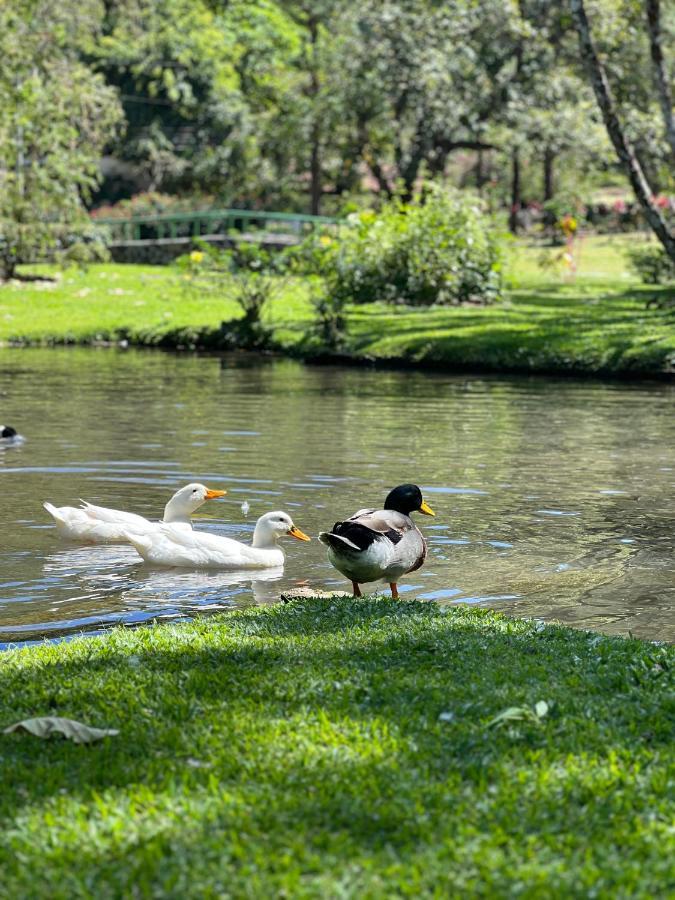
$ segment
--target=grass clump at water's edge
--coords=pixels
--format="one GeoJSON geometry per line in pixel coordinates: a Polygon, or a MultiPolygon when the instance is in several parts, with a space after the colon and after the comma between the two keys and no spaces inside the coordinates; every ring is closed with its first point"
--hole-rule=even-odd
{"type": "MultiPolygon", "coordinates": [[[[675,372],[675,307],[647,306],[649,300],[675,300],[672,287],[643,287],[629,274],[622,250],[637,237],[585,237],[575,280],[537,266],[541,255],[552,257],[561,251],[516,245],[509,266],[510,287],[503,302],[490,306],[407,308],[377,303],[348,307],[345,353],[353,357],[397,360],[440,367],[597,374],[658,375],[675,372]]],[[[171,267],[96,265],[85,273],[68,270],[57,284],[13,283],[0,286],[0,341],[38,343],[90,343],[97,340],[127,340],[137,345],[217,349],[221,322],[242,314],[231,296],[195,296],[186,291],[180,275],[171,267]]],[[[308,281],[297,279],[289,281],[274,299],[267,317],[275,347],[289,353],[315,355],[323,350],[316,337],[311,339],[313,312],[308,281]]]]}
{"type": "Polygon", "coordinates": [[[5,896],[330,896],[663,896],[672,885],[674,850],[673,649],[507,618],[487,611],[376,599],[345,600],[305,600],[177,625],[115,631],[103,637],[13,651],[0,656],[0,725],[40,714],[62,715],[121,730],[118,736],[88,747],[18,735],[0,735],[3,789],[0,795],[0,869],[5,896]],[[490,728],[489,722],[508,706],[532,707],[542,699],[551,707],[547,715],[490,728]]]}

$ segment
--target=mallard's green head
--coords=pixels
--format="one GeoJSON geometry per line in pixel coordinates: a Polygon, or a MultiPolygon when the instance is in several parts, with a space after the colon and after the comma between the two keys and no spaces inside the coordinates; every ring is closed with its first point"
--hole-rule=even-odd
{"type": "Polygon", "coordinates": [[[411,484],[403,484],[392,489],[385,499],[384,508],[392,510],[408,515],[414,511],[418,511],[424,514],[433,516],[436,515],[424,500],[420,489],[417,485],[411,484]]]}

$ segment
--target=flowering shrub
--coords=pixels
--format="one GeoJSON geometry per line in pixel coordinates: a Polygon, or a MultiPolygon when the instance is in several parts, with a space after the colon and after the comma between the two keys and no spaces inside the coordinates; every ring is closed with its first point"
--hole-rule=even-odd
{"type": "Polygon", "coordinates": [[[190,252],[178,258],[174,264],[182,274],[185,289],[199,298],[208,293],[231,297],[239,306],[243,314],[242,318],[221,323],[222,345],[234,347],[263,348],[271,343],[271,329],[263,320],[263,314],[273,297],[284,285],[283,279],[279,277],[270,254],[258,245],[241,242],[230,249],[221,249],[203,241],[197,241],[197,247],[190,252]]]}
{"type": "Polygon", "coordinates": [[[347,224],[336,237],[312,237],[295,257],[306,270],[324,275],[328,289],[334,297],[357,303],[382,301],[412,305],[455,304],[468,301],[487,303],[499,298],[501,290],[501,257],[492,222],[484,214],[477,201],[450,190],[434,188],[421,203],[409,204],[393,201],[384,206],[380,213],[366,212],[350,215],[347,224]]]}
{"type": "Polygon", "coordinates": [[[101,206],[91,211],[90,215],[92,219],[109,218],[125,219],[134,216],[140,217],[193,211],[212,208],[214,204],[214,198],[209,196],[192,196],[182,197],[154,192],[144,192],[112,205],[101,206]]]}

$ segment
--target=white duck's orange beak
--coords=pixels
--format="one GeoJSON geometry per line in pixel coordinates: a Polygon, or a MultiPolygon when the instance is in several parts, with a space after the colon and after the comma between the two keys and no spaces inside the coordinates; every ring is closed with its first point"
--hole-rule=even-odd
{"type": "Polygon", "coordinates": [[[227,491],[223,490],[219,490],[207,489],[205,496],[206,501],[207,500],[219,498],[226,495],[227,491]]]}
{"type": "Polygon", "coordinates": [[[288,534],[299,540],[304,541],[309,541],[312,539],[294,525],[288,532],[288,534]]]}

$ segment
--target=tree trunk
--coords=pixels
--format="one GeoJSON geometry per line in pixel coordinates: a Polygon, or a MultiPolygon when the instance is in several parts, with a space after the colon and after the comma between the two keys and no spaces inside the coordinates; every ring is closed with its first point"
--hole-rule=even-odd
{"type": "Polygon", "coordinates": [[[515,147],[512,152],[511,192],[511,206],[509,218],[509,229],[514,235],[517,234],[519,226],[518,221],[518,215],[521,205],[521,172],[519,150],[515,147]]]}
{"type": "Polygon", "coordinates": [[[320,211],[322,194],[321,173],[320,136],[320,129],[315,122],[312,129],[311,145],[312,143],[310,169],[311,179],[311,215],[320,215],[320,211]]]}
{"type": "Polygon", "coordinates": [[[554,169],[555,153],[549,147],[545,147],[543,164],[544,198],[544,202],[548,201],[552,199],[555,193],[554,186],[554,169]]]}
{"type": "Polygon", "coordinates": [[[569,0],[575,25],[579,36],[581,55],[588,69],[590,78],[607,131],[639,202],[650,227],[662,244],[669,258],[675,263],[675,240],[654,201],[653,194],[632,146],[624,133],[618,118],[606,73],[594,46],[583,0],[569,0]]]}
{"type": "Polygon", "coordinates": [[[385,194],[389,198],[393,197],[395,191],[390,182],[384,170],[379,162],[367,154],[365,157],[366,162],[369,167],[372,174],[377,181],[379,186],[379,190],[385,194]]]}
{"type": "Polygon", "coordinates": [[[476,189],[480,192],[486,179],[485,175],[484,158],[483,150],[478,150],[475,169],[475,173],[476,189]]]}
{"type": "MultiPolygon", "coordinates": [[[[514,236],[518,233],[519,225],[518,213],[521,207],[521,173],[519,149],[517,147],[512,149],[511,172],[511,202],[509,218],[509,229],[514,236]]],[[[516,81],[520,81],[523,66],[524,52],[524,31],[521,31],[515,54],[516,60],[516,68],[515,77],[516,81]]],[[[524,22],[523,0],[518,0],[517,5],[520,19],[524,22]]]]}
{"type": "Polygon", "coordinates": [[[8,281],[14,277],[16,268],[16,263],[14,259],[8,255],[6,256],[0,256],[0,282],[8,281]]]}
{"type": "Polygon", "coordinates": [[[320,115],[318,107],[318,100],[321,86],[319,77],[317,56],[318,42],[318,27],[319,23],[317,18],[311,17],[308,22],[312,52],[310,79],[310,94],[312,106],[312,122],[310,139],[311,147],[310,172],[311,185],[310,189],[311,201],[311,206],[310,210],[312,215],[319,215],[320,211],[322,195],[321,146],[321,130],[320,115]]]}
{"type": "Polygon", "coordinates": [[[420,168],[426,157],[428,148],[428,142],[424,133],[424,116],[419,117],[416,129],[405,163],[399,169],[399,176],[403,183],[402,198],[404,202],[410,202],[413,196],[416,183],[420,168]]]}
{"type": "Polygon", "coordinates": [[[650,44],[650,50],[659,102],[662,111],[667,139],[674,157],[675,157],[675,123],[673,115],[673,106],[668,73],[662,49],[662,39],[660,21],[660,0],[646,0],[646,7],[650,44]]]}

